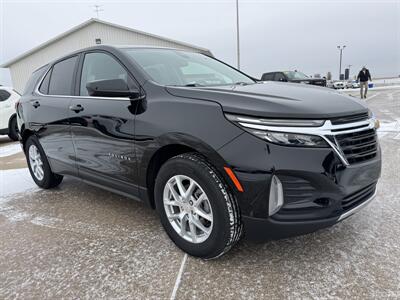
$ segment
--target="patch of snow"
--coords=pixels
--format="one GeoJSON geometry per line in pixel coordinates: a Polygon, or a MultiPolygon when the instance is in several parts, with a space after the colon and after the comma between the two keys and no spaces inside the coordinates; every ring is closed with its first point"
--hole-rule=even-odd
{"type": "Polygon", "coordinates": [[[17,222],[26,220],[31,218],[31,215],[24,211],[20,211],[9,204],[10,201],[12,201],[12,196],[20,193],[38,190],[38,188],[32,179],[30,175],[29,170],[26,168],[24,169],[0,170],[0,215],[4,216],[11,222],[17,222]]]}
{"type": "Polygon", "coordinates": [[[37,190],[39,189],[31,177],[28,168],[24,168],[22,169],[0,170],[0,199],[7,197],[14,194],[37,190]]]}
{"type": "Polygon", "coordinates": [[[380,123],[380,127],[378,130],[378,132],[400,132],[400,120],[397,120],[393,122],[382,122],[380,123]]]}
{"type": "Polygon", "coordinates": [[[54,227],[59,221],[61,224],[62,220],[58,218],[47,217],[43,216],[37,216],[30,220],[30,222],[36,225],[41,226],[54,227]]]}
{"type": "Polygon", "coordinates": [[[9,156],[22,152],[22,149],[20,143],[15,143],[1,147],[0,148],[0,157],[5,157],[9,156]]]}

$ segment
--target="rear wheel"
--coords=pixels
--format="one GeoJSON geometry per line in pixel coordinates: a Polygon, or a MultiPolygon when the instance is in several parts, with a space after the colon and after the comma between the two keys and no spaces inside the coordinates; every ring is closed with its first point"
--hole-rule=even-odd
{"type": "Polygon", "coordinates": [[[33,179],[38,186],[42,188],[47,189],[52,188],[58,186],[62,182],[63,176],[56,174],[52,172],[48,161],[46,156],[38,140],[35,136],[30,136],[27,141],[25,145],[25,153],[27,160],[29,170],[33,179]]]}
{"type": "Polygon", "coordinates": [[[14,141],[17,141],[18,139],[18,131],[17,120],[15,116],[13,117],[12,117],[9,123],[8,134],[9,138],[14,141]]]}
{"type": "Polygon", "coordinates": [[[189,254],[195,256],[210,259],[223,255],[240,239],[242,231],[239,209],[234,196],[213,167],[202,157],[196,154],[190,153],[180,155],[170,159],[161,167],[156,180],[155,191],[156,207],[166,232],[176,245],[189,254]]]}

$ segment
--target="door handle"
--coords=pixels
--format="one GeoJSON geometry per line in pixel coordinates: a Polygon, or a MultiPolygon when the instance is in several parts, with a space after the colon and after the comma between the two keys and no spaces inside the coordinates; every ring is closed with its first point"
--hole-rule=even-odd
{"type": "Polygon", "coordinates": [[[69,109],[76,112],[77,113],[82,111],[85,109],[81,106],[83,105],[78,104],[77,105],[73,105],[69,107],[69,109]]]}
{"type": "Polygon", "coordinates": [[[38,108],[40,106],[40,102],[36,100],[37,101],[34,101],[31,103],[34,108],[38,108]]]}

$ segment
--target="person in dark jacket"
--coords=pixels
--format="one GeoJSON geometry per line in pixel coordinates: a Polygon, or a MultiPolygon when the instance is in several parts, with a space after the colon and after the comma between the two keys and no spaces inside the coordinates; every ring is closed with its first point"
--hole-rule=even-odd
{"type": "Polygon", "coordinates": [[[367,95],[368,87],[368,80],[372,81],[370,73],[368,69],[364,66],[357,76],[357,79],[360,83],[360,89],[361,99],[365,99],[367,95]]]}

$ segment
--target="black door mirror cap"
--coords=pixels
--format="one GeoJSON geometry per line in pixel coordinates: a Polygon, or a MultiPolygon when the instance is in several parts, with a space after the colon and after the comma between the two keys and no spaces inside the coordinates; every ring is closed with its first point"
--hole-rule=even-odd
{"type": "Polygon", "coordinates": [[[114,98],[121,97],[119,98],[141,99],[142,95],[138,89],[134,88],[129,88],[128,85],[124,79],[112,79],[108,80],[98,80],[86,83],[86,86],[89,96],[96,97],[107,97],[114,98]]]}

